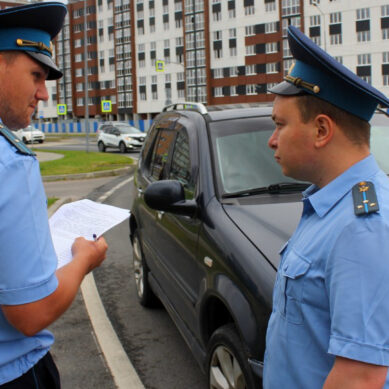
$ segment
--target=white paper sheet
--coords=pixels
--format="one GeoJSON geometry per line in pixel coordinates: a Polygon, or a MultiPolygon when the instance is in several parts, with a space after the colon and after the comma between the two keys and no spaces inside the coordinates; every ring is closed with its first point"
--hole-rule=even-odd
{"type": "Polygon", "coordinates": [[[50,229],[54,246],[58,260],[58,268],[62,267],[72,260],[71,248],[74,241],[77,237],[84,237],[85,239],[92,240],[94,235],[98,237],[111,228],[128,218],[131,215],[129,210],[95,202],[87,199],[81,200],[66,204],[60,207],[49,220],[50,229]]]}

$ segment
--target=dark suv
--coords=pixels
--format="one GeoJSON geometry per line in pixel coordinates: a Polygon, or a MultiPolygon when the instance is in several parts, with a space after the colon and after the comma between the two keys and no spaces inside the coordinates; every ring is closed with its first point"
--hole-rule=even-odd
{"type": "MultiPolygon", "coordinates": [[[[262,374],[266,330],[272,303],[272,291],[279,259],[279,252],[294,230],[301,214],[301,191],[308,185],[285,177],[266,143],[274,128],[270,107],[238,108],[221,108],[211,111],[200,104],[184,103],[167,107],[158,115],[149,131],[142,150],[134,182],[135,192],[130,221],[130,237],[133,247],[134,274],[140,303],[145,306],[153,306],[159,299],[168,311],[209,380],[209,388],[259,388],[262,374]]],[[[388,128],[381,135],[389,134],[388,128]]]]}

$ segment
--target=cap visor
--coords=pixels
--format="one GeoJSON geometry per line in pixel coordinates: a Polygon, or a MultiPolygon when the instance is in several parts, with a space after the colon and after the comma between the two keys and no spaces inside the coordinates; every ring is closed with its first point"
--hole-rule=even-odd
{"type": "Polygon", "coordinates": [[[40,63],[47,67],[49,71],[47,78],[47,80],[53,80],[61,78],[63,74],[56,65],[50,57],[44,54],[35,52],[27,51],[23,51],[27,54],[40,63]]]}
{"type": "Polygon", "coordinates": [[[284,81],[269,89],[269,92],[273,93],[273,94],[290,96],[307,94],[305,91],[286,81],[284,81]]]}

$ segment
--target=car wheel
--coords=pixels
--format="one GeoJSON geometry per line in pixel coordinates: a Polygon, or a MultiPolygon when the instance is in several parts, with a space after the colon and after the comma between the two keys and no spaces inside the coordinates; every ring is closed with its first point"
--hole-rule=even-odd
{"type": "Polygon", "coordinates": [[[37,141],[41,144],[45,141],[42,140],[37,141]]]}
{"type": "Polygon", "coordinates": [[[106,148],[103,142],[101,141],[99,141],[98,144],[98,150],[101,152],[105,152],[106,148]]]}
{"type": "Polygon", "coordinates": [[[119,149],[121,153],[125,153],[127,150],[127,148],[124,142],[120,142],[119,147],[119,149]]]}
{"type": "Polygon", "coordinates": [[[23,143],[27,144],[28,143],[26,138],[24,136],[22,139],[23,143]]]}
{"type": "Polygon", "coordinates": [[[225,388],[228,389],[253,389],[257,386],[254,382],[253,374],[248,363],[247,353],[244,346],[237,333],[235,326],[232,323],[221,327],[216,330],[211,337],[208,347],[207,362],[208,388],[213,389],[225,388]]]}
{"type": "Polygon", "coordinates": [[[154,293],[151,288],[148,279],[148,273],[149,271],[145,262],[144,256],[142,250],[141,243],[137,230],[134,233],[132,245],[133,247],[133,267],[135,282],[136,289],[139,301],[142,306],[147,307],[154,307],[158,305],[159,301],[154,293]]]}

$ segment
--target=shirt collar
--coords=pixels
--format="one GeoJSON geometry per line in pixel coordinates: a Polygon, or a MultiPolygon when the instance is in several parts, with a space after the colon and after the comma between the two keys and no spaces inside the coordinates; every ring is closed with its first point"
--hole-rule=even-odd
{"type": "Polygon", "coordinates": [[[316,185],[312,185],[303,192],[303,201],[309,201],[311,205],[319,217],[325,216],[331,209],[339,201],[351,190],[354,185],[363,180],[367,180],[378,172],[379,168],[373,156],[369,154],[369,156],[360,161],[352,166],[328,184],[322,188],[318,188],[316,185]]]}

